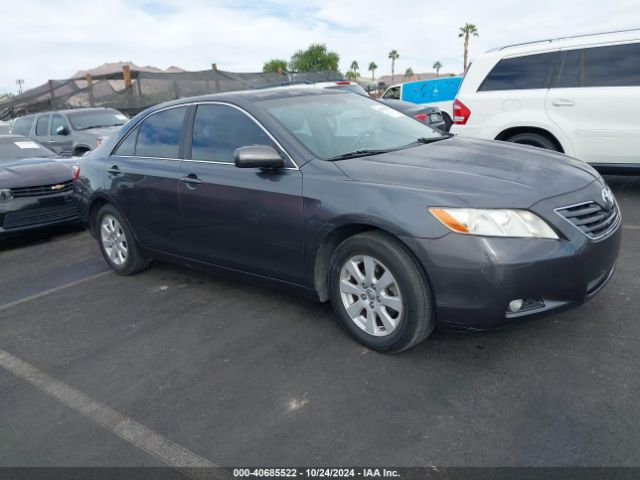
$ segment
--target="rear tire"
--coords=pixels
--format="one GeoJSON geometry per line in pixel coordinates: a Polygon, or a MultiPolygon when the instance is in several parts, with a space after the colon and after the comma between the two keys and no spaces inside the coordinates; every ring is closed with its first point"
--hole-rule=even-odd
{"type": "Polygon", "coordinates": [[[120,275],[132,275],[148,267],[149,263],[148,259],[142,256],[137,245],[134,237],[125,220],[116,208],[109,204],[105,204],[98,212],[95,223],[96,227],[96,235],[102,254],[106,261],[113,270],[120,275]]]}
{"type": "Polygon", "coordinates": [[[398,240],[383,232],[369,231],[352,236],[339,245],[332,256],[329,273],[330,295],[334,309],[342,325],[359,343],[373,350],[399,352],[411,348],[425,339],[436,327],[431,290],[427,280],[420,267],[398,240]]]}
{"type": "Polygon", "coordinates": [[[535,133],[530,133],[526,132],[524,133],[519,133],[505,139],[505,141],[513,143],[523,144],[554,151],[559,151],[558,147],[554,143],[553,141],[546,137],[542,135],[535,133]]]}

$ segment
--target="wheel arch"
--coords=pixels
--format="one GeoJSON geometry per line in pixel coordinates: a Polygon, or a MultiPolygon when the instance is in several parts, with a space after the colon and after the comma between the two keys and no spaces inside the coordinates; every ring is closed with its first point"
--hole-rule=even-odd
{"type": "Polygon", "coordinates": [[[97,224],[96,226],[97,214],[98,212],[104,205],[109,204],[113,205],[114,204],[104,197],[98,197],[93,199],[89,206],[88,212],[87,223],[90,232],[92,236],[97,237],[97,224]]]}
{"type": "Polygon", "coordinates": [[[83,144],[73,145],[72,154],[74,156],[78,156],[79,151],[80,152],[84,152],[91,151],[91,148],[87,145],[83,144]]]}
{"type": "Polygon", "coordinates": [[[447,130],[448,132],[453,124],[453,123],[452,119],[448,112],[444,111],[441,110],[441,112],[442,116],[445,121],[445,127],[447,127],[447,130]]]}
{"type": "Polygon", "coordinates": [[[348,223],[336,227],[332,230],[325,234],[320,242],[315,255],[313,267],[313,273],[314,287],[318,297],[321,302],[325,302],[329,300],[328,274],[329,272],[331,259],[335,250],[343,241],[357,234],[369,231],[376,231],[381,232],[396,240],[403,246],[404,250],[414,261],[423,275],[430,288],[433,297],[435,297],[432,285],[427,272],[422,264],[409,246],[403,241],[401,237],[386,229],[373,224],[361,223],[348,223]]]}
{"type": "Polygon", "coordinates": [[[532,133],[540,135],[548,139],[557,147],[559,152],[566,153],[567,150],[558,137],[548,130],[540,127],[528,126],[517,126],[513,127],[510,127],[500,132],[494,139],[503,141],[514,135],[524,133],[532,133]]]}

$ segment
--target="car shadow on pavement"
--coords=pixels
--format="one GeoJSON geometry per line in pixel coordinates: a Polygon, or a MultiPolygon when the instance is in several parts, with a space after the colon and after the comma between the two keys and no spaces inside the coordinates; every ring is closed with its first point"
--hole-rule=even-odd
{"type": "Polygon", "coordinates": [[[45,243],[55,238],[84,231],[84,226],[78,222],[74,224],[65,225],[46,228],[9,235],[4,238],[0,238],[0,252],[27,247],[45,243]]]}

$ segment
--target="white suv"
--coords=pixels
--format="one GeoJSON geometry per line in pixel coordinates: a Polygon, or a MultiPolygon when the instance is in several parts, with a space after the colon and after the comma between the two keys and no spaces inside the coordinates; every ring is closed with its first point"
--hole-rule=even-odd
{"type": "Polygon", "coordinates": [[[490,51],[478,57],[469,68],[454,102],[454,123],[450,132],[471,137],[510,141],[560,151],[589,163],[605,173],[621,173],[640,170],[640,29],[618,32],[571,37],[510,46],[490,51]]]}

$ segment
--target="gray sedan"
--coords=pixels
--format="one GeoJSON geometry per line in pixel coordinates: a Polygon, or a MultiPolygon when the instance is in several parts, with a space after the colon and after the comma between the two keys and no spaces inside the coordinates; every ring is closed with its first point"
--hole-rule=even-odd
{"type": "MultiPolygon", "coordinates": [[[[614,197],[601,176],[587,164],[558,153],[520,145],[460,138],[439,132],[375,100],[339,91],[309,88],[260,90],[196,97],[159,105],[139,114],[118,134],[80,162],[76,184],[84,221],[97,239],[106,262],[118,274],[131,275],[145,268],[153,258],[181,263],[307,295],[321,301],[331,301],[340,323],[357,341],[375,350],[401,351],[422,342],[436,327],[477,330],[521,323],[530,317],[579,304],[597,294],[612,276],[620,245],[620,214],[614,197]]],[[[247,322],[269,322],[268,316],[257,314],[247,322]]]]}

